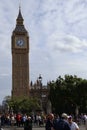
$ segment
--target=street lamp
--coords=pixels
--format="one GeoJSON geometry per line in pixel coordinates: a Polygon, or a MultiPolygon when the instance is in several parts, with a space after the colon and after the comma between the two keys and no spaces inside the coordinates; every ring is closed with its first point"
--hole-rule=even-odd
{"type": "Polygon", "coordinates": [[[42,101],[42,77],[40,73],[38,78],[39,82],[41,94],[40,92],[41,96],[40,94],[41,98],[41,110],[43,106],[42,101]]]}
{"type": "Polygon", "coordinates": [[[39,78],[38,76],[40,86],[42,89],[42,78],[41,74],[39,74],[39,78]]]}

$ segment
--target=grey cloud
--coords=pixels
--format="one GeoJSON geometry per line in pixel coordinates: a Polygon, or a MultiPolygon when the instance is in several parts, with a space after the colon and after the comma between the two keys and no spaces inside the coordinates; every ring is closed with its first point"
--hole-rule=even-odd
{"type": "MultiPolygon", "coordinates": [[[[78,70],[78,74],[82,74],[82,68],[86,68],[87,64],[83,61],[85,60],[86,62],[87,56],[87,51],[85,51],[87,47],[87,9],[85,4],[80,2],[84,2],[82,1],[84,0],[36,0],[29,0],[24,1],[21,1],[21,9],[24,19],[25,26],[28,26],[25,28],[29,31],[30,41],[30,76],[31,80],[36,78],[39,74],[40,73],[41,73],[43,77],[44,75],[43,80],[45,76],[45,81],[50,79],[55,80],[56,77],[61,74],[72,73],[70,72],[76,73],[78,70]],[[75,62],[74,58],[77,61],[78,57],[80,60],[81,66],[78,66],[78,65],[76,61],[77,66],[73,63],[75,62]],[[83,60],[82,54],[85,53],[85,57],[83,60]],[[68,64],[72,62],[72,64],[68,64]]],[[[1,89],[3,85],[2,93],[1,97],[3,97],[11,92],[11,75],[12,71],[11,60],[11,35],[16,23],[16,19],[18,14],[19,6],[19,1],[17,0],[14,1],[10,0],[1,0],[0,3],[0,37],[1,41],[0,52],[0,74],[2,74],[0,77],[0,83],[1,89]]]]}
{"type": "Polygon", "coordinates": [[[53,51],[53,48],[55,52],[55,50],[58,51],[66,52],[70,53],[68,52],[76,53],[80,53],[85,50],[84,49],[86,46],[87,48],[87,41],[79,39],[78,37],[70,35],[63,35],[59,36],[57,33],[55,36],[55,34],[49,38],[48,41],[48,45],[53,51]]]}

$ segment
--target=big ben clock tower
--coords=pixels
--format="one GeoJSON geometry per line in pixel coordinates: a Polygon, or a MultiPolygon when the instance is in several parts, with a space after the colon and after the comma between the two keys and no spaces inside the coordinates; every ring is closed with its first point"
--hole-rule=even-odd
{"type": "Polygon", "coordinates": [[[12,98],[17,97],[29,97],[29,38],[28,33],[24,26],[23,21],[24,21],[22,16],[20,6],[19,8],[19,12],[18,16],[16,20],[16,26],[14,30],[13,31],[11,39],[12,53],[12,98]]]}

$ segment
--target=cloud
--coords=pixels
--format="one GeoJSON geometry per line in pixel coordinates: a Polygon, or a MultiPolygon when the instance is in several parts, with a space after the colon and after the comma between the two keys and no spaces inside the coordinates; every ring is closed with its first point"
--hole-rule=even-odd
{"type": "Polygon", "coordinates": [[[53,34],[48,38],[47,45],[51,50],[63,52],[64,54],[64,52],[68,52],[69,54],[69,52],[74,53],[79,53],[84,52],[85,48],[86,46],[87,48],[87,41],[83,39],[82,40],[79,38],[75,36],[63,34],[64,35],[60,34],[62,35],[57,34],[53,34]]]}
{"type": "MultiPolygon", "coordinates": [[[[43,79],[43,83],[45,83],[49,80],[55,80],[59,75],[70,74],[77,74],[83,77],[87,77],[86,73],[87,63],[86,61],[87,59],[87,9],[86,4],[87,6],[87,1],[85,0],[54,0],[56,1],[50,0],[36,0],[29,0],[31,1],[25,0],[27,1],[21,1],[21,10],[24,20],[24,24],[26,28],[29,33],[30,41],[30,54],[29,52],[30,58],[30,80],[36,80],[40,73],[41,74],[42,74],[43,79]]],[[[19,1],[17,0],[11,1],[13,0],[1,0],[0,3],[0,83],[1,89],[3,85],[3,88],[1,93],[1,97],[7,96],[7,93],[10,94],[12,85],[11,86],[12,74],[12,65],[11,44],[11,36],[16,24],[16,19],[18,15],[19,7],[19,1]]]]}
{"type": "Polygon", "coordinates": [[[6,73],[2,73],[4,74],[0,74],[0,77],[4,77],[10,75],[6,73]]]}

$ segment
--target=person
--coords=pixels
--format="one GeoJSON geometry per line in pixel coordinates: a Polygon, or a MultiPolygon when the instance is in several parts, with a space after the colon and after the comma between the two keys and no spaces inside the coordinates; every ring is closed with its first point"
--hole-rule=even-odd
{"type": "Polygon", "coordinates": [[[16,123],[19,128],[21,124],[21,118],[22,118],[20,113],[19,112],[16,116],[16,123]]]}
{"type": "Polygon", "coordinates": [[[56,123],[54,126],[54,129],[57,130],[71,130],[70,127],[69,123],[68,122],[68,115],[65,113],[63,113],[60,118],[56,123]]]}
{"type": "Polygon", "coordinates": [[[10,118],[11,124],[11,126],[14,126],[16,122],[16,120],[14,114],[12,114],[10,118]]]}
{"type": "Polygon", "coordinates": [[[54,121],[54,116],[51,112],[50,114],[48,114],[46,121],[45,130],[54,130],[53,119],[54,121]]]}
{"type": "Polygon", "coordinates": [[[73,121],[72,116],[69,116],[68,119],[68,121],[70,125],[71,130],[79,130],[79,127],[76,122],[73,121]]]}
{"type": "Polygon", "coordinates": [[[32,130],[32,120],[30,116],[28,116],[24,124],[24,130],[32,130]]]}
{"type": "Polygon", "coordinates": [[[87,130],[87,115],[85,113],[84,115],[84,119],[85,129],[87,130]]]}

